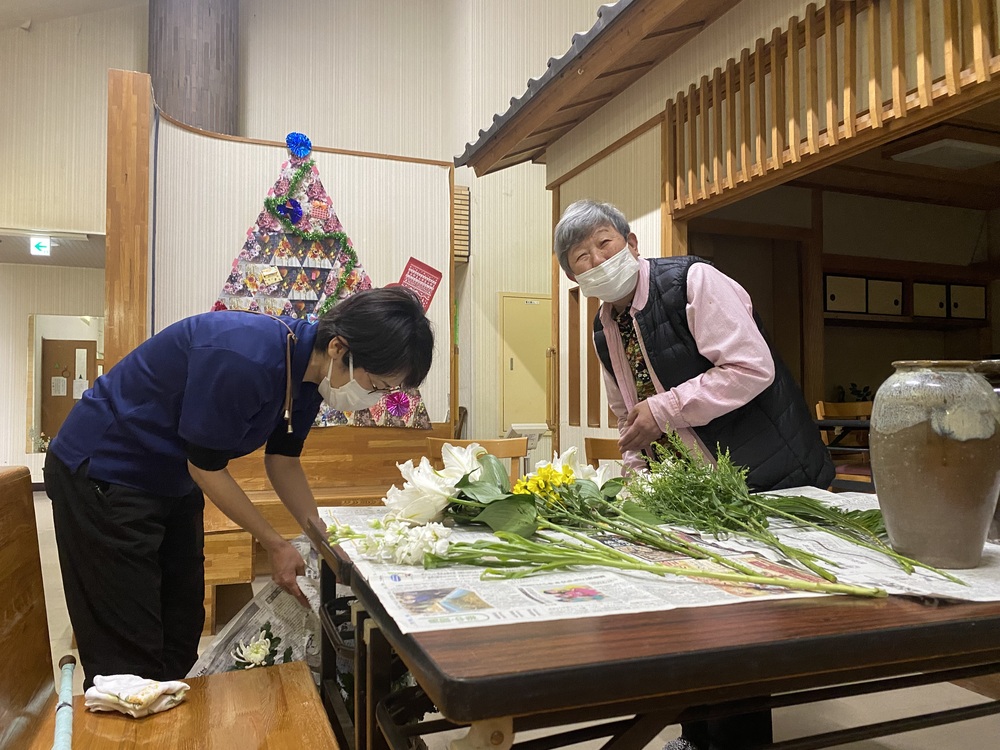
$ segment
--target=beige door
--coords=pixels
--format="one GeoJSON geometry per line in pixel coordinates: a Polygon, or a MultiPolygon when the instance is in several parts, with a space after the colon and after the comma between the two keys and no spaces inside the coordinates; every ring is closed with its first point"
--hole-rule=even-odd
{"type": "Polygon", "coordinates": [[[546,352],[551,344],[551,297],[508,293],[500,293],[501,340],[501,375],[500,432],[505,435],[512,424],[542,424],[546,422],[546,352]]]}

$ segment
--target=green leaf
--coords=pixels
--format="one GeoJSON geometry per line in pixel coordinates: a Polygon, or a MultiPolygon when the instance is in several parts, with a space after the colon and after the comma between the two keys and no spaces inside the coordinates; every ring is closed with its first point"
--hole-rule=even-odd
{"type": "Polygon", "coordinates": [[[519,535],[525,538],[531,537],[538,528],[537,519],[537,510],[532,496],[512,495],[492,503],[481,512],[474,520],[486,524],[495,532],[501,531],[519,535]]]}
{"type": "Polygon", "coordinates": [[[510,496],[509,491],[505,491],[494,484],[484,481],[476,481],[467,484],[461,488],[463,494],[469,499],[485,504],[487,504],[510,496]]]}
{"type": "Polygon", "coordinates": [[[291,661],[292,657],[292,647],[289,646],[284,650],[282,659],[283,663],[287,663],[291,661]]]}
{"type": "Polygon", "coordinates": [[[608,498],[615,498],[620,492],[624,485],[624,481],[621,477],[608,479],[601,488],[601,493],[608,498]]]}
{"type": "Polygon", "coordinates": [[[632,501],[625,501],[621,506],[622,512],[629,517],[649,524],[660,525],[664,522],[654,514],[642,506],[632,501]]]}
{"type": "Polygon", "coordinates": [[[577,492],[580,499],[592,502],[602,501],[604,496],[594,481],[587,479],[578,479],[573,484],[577,492]]]}
{"type": "Polygon", "coordinates": [[[501,489],[505,493],[509,493],[511,488],[510,484],[508,471],[496,457],[488,453],[483,455],[478,459],[482,468],[482,472],[478,481],[490,483],[501,489]]]}

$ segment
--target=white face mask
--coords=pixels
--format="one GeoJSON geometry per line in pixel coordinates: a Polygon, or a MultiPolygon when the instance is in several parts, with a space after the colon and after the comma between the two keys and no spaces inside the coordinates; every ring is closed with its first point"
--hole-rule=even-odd
{"type": "Polygon", "coordinates": [[[623,249],[597,266],[577,275],[576,279],[583,295],[587,297],[595,297],[606,302],[615,302],[623,299],[633,292],[638,283],[639,263],[627,242],[623,249]]]}
{"type": "Polygon", "coordinates": [[[349,351],[349,381],[344,385],[337,388],[332,387],[330,382],[334,361],[332,357],[327,376],[318,385],[318,390],[326,404],[332,409],[340,411],[355,411],[367,409],[375,405],[381,399],[384,394],[380,392],[371,393],[354,378],[353,371],[353,356],[349,351]]]}

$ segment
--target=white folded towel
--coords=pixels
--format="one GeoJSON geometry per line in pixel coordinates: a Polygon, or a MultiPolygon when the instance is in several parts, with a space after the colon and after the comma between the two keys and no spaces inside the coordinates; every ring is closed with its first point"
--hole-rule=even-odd
{"type": "Polygon", "coordinates": [[[178,681],[156,681],[129,674],[94,677],[94,685],[85,692],[85,706],[92,711],[117,711],[138,718],[170,709],[182,702],[189,687],[186,683],[178,681]]]}

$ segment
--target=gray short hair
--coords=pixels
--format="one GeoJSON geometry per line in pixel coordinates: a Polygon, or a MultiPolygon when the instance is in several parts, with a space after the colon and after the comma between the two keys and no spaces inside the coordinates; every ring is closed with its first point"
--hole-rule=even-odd
{"type": "Polygon", "coordinates": [[[553,251],[566,274],[572,273],[568,263],[567,252],[574,246],[588,237],[599,227],[610,225],[626,239],[630,232],[628,221],[622,212],[611,203],[600,203],[590,200],[581,200],[573,203],[565,209],[555,229],[553,244],[553,251]]]}

